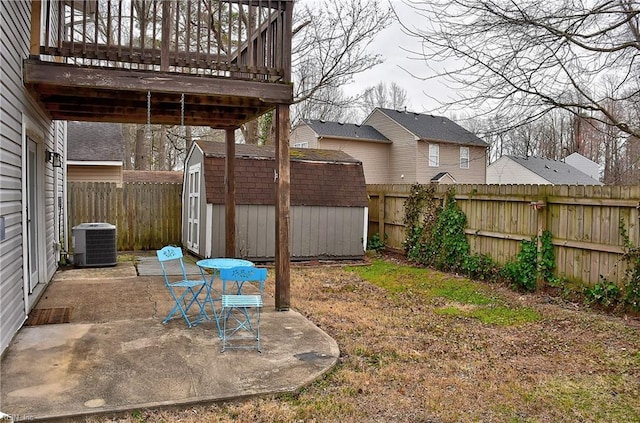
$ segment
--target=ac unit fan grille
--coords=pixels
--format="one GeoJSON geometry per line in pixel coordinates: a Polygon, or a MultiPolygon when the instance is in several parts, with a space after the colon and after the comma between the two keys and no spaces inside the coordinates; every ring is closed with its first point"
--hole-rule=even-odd
{"type": "Polygon", "coordinates": [[[85,232],[86,242],[86,257],[85,261],[87,266],[102,265],[106,263],[114,263],[117,261],[116,240],[116,234],[115,230],[110,230],[94,229],[85,232]]]}

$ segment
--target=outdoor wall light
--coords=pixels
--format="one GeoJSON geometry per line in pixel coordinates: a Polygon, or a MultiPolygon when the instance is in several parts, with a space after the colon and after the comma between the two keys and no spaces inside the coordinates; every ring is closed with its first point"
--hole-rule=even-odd
{"type": "Polygon", "coordinates": [[[52,163],[53,167],[58,168],[62,166],[61,160],[61,156],[59,153],[50,151],[47,150],[45,153],[45,157],[46,161],[52,163]]]}

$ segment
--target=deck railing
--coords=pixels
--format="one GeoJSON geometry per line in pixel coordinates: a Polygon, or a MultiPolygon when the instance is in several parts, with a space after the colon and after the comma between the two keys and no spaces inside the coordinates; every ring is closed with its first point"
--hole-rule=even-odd
{"type": "Polygon", "coordinates": [[[42,22],[33,22],[42,29],[31,33],[40,33],[40,60],[50,59],[80,65],[163,71],[247,79],[288,82],[290,65],[291,19],[293,0],[44,0],[40,3],[43,11],[42,22]]]}

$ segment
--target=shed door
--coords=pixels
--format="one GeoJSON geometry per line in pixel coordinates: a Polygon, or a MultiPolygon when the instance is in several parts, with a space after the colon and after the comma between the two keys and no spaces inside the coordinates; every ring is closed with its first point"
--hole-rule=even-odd
{"type": "Polygon", "coordinates": [[[187,248],[193,250],[197,250],[199,245],[199,225],[200,203],[200,164],[197,164],[190,167],[188,173],[188,212],[187,221],[188,225],[187,230],[187,248]]]}

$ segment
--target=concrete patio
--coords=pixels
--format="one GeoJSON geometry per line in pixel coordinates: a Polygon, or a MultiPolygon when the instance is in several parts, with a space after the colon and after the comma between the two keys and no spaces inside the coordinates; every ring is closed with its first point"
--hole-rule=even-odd
{"type": "MultiPolygon", "coordinates": [[[[73,421],[89,415],[100,414],[110,415],[140,409],[206,403],[296,391],[329,371],[338,360],[339,352],[336,342],[296,311],[276,312],[272,298],[267,298],[262,317],[262,352],[233,350],[222,353],[214,322],[207,321],[191,329],[179,318],[164,325],[160,322],[172,307],[172,301],[163,284],[156,258],[141,258],[137,269],[132,263],[122,263],[113,268],[91,269],[75,269],[58,272],[35,308],[72,307],[70,323],[23,327],[3,356],[0,371],[0,411],[13,416],[16,420],[43,421],[73,421]]],[[[199,275],[198,269],[191,266],[190,270],[199,275]]]]}

